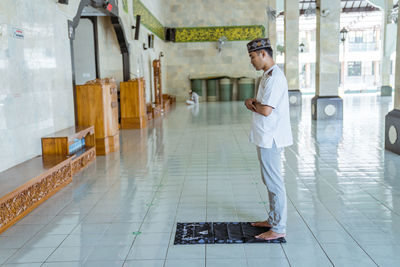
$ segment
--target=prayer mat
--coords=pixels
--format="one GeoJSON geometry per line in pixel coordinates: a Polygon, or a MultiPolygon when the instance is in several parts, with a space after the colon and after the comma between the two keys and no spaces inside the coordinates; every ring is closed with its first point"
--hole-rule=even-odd
{"type": "Polygon", "coordinates": [[[287,243],[284,237],[272,240],[261,240],[254,237],[271,229],[267,227],[253,227],[250,222],[195,222],[193,223],[177,223],[177,227],[174,244],[176,245],[181,244],[228,244],[251,243],[287,243]]]}

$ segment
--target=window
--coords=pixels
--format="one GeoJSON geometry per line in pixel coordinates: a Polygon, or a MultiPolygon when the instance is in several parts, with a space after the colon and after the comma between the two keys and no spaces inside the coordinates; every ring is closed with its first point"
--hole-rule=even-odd
{"type": "Polygon", "coordinates": [[[350,43],[354,43],[355,41],[355,32],[353,31],[349,31],[348,34],[348,39],[350,43]]]}
{"type": "Polygon", "coordinates": [[[355,34],[355,37],[354,42],[357,43],[363,43],[363,32],[359,31],[358,30],[355,34]]]}
{"type": "Polygon", "coordinates": [[[283,32],[279,32],[278,34],[277,32],[277,44],[284,44],[284,34],[283,32]]]}
{"type": "Polygon", "coordinates": [[[348,62],[348,76],[361,76],[361,70],[362,64],[361,66],[361,61],[355,61],[351,62],[348,62]]]}
{"type": "Polygon", "coordinates": [[[391,60],[390,63],[390,74],[394,74],[394,62],[396,62],[391,60]]]}
{"type": "Polygon", "coordinates": [[[375,41],[375,31],[370,30],[368,31],[364,31],[364,36],[363,38],[366,43],[374,43],[375,41]]]}
{"type": "Polygon", "coordinates": [[[363,31],[350,31],[348,34],[348,39],[350,43],[374,43],[376,42],[375,37],[376,35],[375,30],[367,30],[363,31]]]}
{"type": "Polygon", "coordinates": [[[367,62],[364,62],[366,63],[362,65],[362,70],[363,68],[362,74],[365,75],[369,76],[370,75],[374,75],[374,62],[372,61],[371,63],[367,62]]]}
{"type": "Polygon", "coordinates": [[[374,61],[370,63],[372,63],[371,71],[371,75],[375,75],[375,63],[374,65],[375,62],[374,61]]]}

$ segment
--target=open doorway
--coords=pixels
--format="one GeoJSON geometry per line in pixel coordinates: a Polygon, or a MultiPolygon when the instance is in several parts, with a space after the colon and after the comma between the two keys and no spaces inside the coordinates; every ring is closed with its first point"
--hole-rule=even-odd
{"type": "Polygon", "coordinates": [[[97,17],[82,17],[75,31],[75,39],[73,43],[74,54],[74,58],[75,74],[76,84],[84,84],[88,81],[93,80],[99,77],[98,54],[98,46],[97,23],[97,17]]]}
{"type": "Polygon", "coordinates": [[[69,31],[69,35],[71,42],[71,48],[73,83],[74,104],[76,125],[78,125],[76,114],[77,114],[76,99],[76,85],[80,85],[84,84],[88,81],[98,78],[114,78],[117,85],[122,81],[130,80],[129,46],[125,32],[124,26],[119,15],[117,1],[113,0],[104,1],[102,0],[81,0],[77,13],[73,20],[68,22],[69,31]]]}

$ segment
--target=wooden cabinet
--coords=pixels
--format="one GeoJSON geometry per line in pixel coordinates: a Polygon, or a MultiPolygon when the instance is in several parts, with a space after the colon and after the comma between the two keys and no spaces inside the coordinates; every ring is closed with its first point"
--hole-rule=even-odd
{"type": "Polygon", "coordinates": [[[96,153],[95,142],[95,132],[93,126],[83,127],[84,126],[71,127],[47,136],[41,138],[42,146],[42,155],[45,160],[50,156],[59,155],[72,158],[71,163],[71,167],[73,175],[85,167],[91,162],[94,161],[96,153]]]}
{"type": "Polygon", "coordinates": [[[169,111],[171,104],[170,99],[168,94],[164,94],[162,95],[163,101],[163,108],[165,112],[169,111]]]}
{"type": "Polygon", "coordinates": [[[96,151],[98,155],[102,155],[119,150],[119,136],[118,113],[118,103],[117,88],[115,82],[110,79],[97,80],[88,82],[84,85],[77,85],[76,88],[77,115],[78,125],[94,125],[95,131],[95,135],[96,151]]]}
{"type": "Polygon", "coordinates": [[[145,93],[145,85],[144,78],[143,77],[135,79],[129,81],[120,83],[120,90],[121,112],[121,129],[137,129],[146,127],[147,116],[146,112],[145,93]]]}
{"type": "Polygon", "coordinates": [[[163,99],[162,96],[162,86],[161,82],[162,78],[161,73],[161,62],[158,58],[158,60],[153,60],[154,88],[155,93],[154,95],[155,99],[155,103],[157,106],[160,105],[162,106],[163,99]]]}
{"type": "Polygon", "coordinates": [[[163,109],[162,87],[161,80],[162,82],[161,69],[161,62],[158,58],[158,60],[153,60],[153,66],[154,86],[154,95],[155,101],[153,107],[153,118],[156,118],[162,115],[164,110],[163,109]]]}

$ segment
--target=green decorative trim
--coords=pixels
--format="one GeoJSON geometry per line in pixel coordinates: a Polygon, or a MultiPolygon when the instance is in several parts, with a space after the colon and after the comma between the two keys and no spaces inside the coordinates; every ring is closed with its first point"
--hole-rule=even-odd
{"type": "Polygon", "coordinates": [[[124,11],[128,14],[129,13],[128,6],[128,0],[122,0],[123,8],[124,11]]]}
{"type": "Polygon", "coordinates": [[[132,0],[133,2],[133,10],[134,16],[140,15],[141,17],[141,24],[143,25],[161,39],[163,40],[165,39],[164,34],[164,27],[160,22],[144,5],[140,0],[132,0]]]}
{"type": "Polygon", "coordinates": [[[248,25],[246,26],[234,26],[200,27],[190,27],[176,28],[175,42],[212,42],[217,41],[220,37],[224,36],[230,41],[239,41],[252,40],[256,38],[261,38],[265,36],[265,30],[264,26],[260,25],[248,25]]]}
{"type": "MultiPolygon", "coordinates": [[[[265,28],[261,25],[246,25],[242,26],[228,26],[206,27],[188,27],[176,28],[175,42],[216,42],[220,37],[225,36],[228,41],[243,41],[252,40],[256,38],[261,38],[265,36],[265,28]]],[[[134,16],[141,15],[141,24],[143,25],[161,39],[165,41],[164,31],[165,33],[165,28],[161,23],[146,7],[140,0],[132,0],[134,16]]],[[[128,10],[127,0],[123,0],[124,10],[128,10]]]]}

